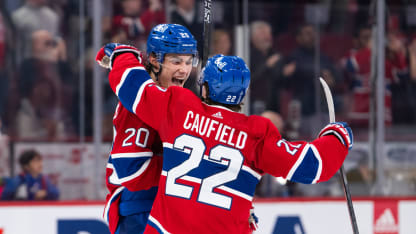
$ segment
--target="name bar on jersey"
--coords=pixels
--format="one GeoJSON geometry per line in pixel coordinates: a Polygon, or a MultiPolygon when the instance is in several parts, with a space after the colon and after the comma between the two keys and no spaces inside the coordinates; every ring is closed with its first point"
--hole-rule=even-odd
{"type": "Polygon", "coordinates": [[[198,113],[194,114],[194,112],[190,110],[187,113],[185,120],[182,127],[186,130],[190,130],[202,136],[210,137],[214,137],[215,140],[239,149],[243,149],[245,146],[247,138],[247,133],[243,131],[236,133],[236,129],[231,127],[230,126],[208,117],[199,115],[198,113]]]}

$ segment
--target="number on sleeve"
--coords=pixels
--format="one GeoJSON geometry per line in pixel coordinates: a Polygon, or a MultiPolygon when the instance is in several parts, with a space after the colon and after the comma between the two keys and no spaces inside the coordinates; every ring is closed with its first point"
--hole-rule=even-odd
{"type": "Polygon", "coordinates": [[[287,152],[292,155],[295,155],[298,150],[301,146],[303,144],[297,144],[295,145],[283,139],[282,139],[278,141],[277,144],[278,147],[281,147],[282,143],[284,145],[287,152]]]}
{"type": "Polygon", "coordinates": [[[131,146],[132,144],[132,142],[127,142],[131,139],[129,138],[132,138],[135,133],[135,129],[133,128],[128,128],[130,129],[126,129],[125,133],[131,132],[130,135],[127,136],[123,142],[122,146],[124,147],[127,146],[131,146]]]}
{"type": "Polygon", "coordinates": [[[149,130],[145,128],[141,128],[137,129],[137,135],[136,133],[136,129],[134,128],[129,128],[125,130],[125,133],[130,133],[124,140],[122,144],[123,147],[130,146],[134,143],[133,142],[129,140],[135,135],[136,135],[135,144],[140,147],[146,148],[149,136],[149,130]]]}

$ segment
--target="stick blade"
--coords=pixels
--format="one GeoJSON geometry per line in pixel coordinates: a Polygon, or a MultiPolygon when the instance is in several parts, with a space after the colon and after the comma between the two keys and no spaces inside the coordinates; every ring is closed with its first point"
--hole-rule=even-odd
{"type": "Polygon", "coordinates": [[[321,77],[320,78],[320,82],[323,88],[327,102],[328,106],[329,116],[330,123],[336,122],[335,121],[335,117],[334,104],[332,95],[330,89],[325,80],[321,77]]]}

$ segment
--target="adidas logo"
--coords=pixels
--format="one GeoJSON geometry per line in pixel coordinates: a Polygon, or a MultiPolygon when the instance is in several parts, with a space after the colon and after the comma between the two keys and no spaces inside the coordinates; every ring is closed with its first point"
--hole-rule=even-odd
{"type": "Polygon", "coordinates": [[[211,116],[218,118],[223,119],[223,117],[221,113],[222,112],[218,112],[216,113],[211,116]]]}
{"type": "Polygon", "coordinates": [[[391,209],[386,208],[384,211],[375,222],[374,229],[375,233],[398,233],[399,228],[398,227],[395,220],[391,210],[391,209]]]}

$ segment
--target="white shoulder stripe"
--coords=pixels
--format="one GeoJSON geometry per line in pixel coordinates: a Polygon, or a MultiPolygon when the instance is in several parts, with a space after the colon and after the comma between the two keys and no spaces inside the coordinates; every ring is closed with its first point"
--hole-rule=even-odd
{"type": "MultiPolygon", "coordinates": [[[[165,142],[163,144],[164,149],[165,148],[174,149],[173,144],[165,142]]],[[[188,154],[192,153],[191,152],[191,150],[187,148],[186,148],[182,151],[188,154]]]]}
{"type": "Polygon", "coordinates": [[[218,105],[210,105],[203,102],[202,103],[202,104],[213,107],[225,110],[231,112],[236,112],[226,107],[218,105]]]}
{"type": "Polygon", "coordinates": [[[136,158],[147,157],[151,157],[153,156],[153,152],[135,152],[131,153],[123,153],[111,154],[112,159],[125,158],[136,158]]]}
{"type": "MultiPolygon", "coordinates": [[[[181,179],[192,182],[200,184],[203,181],[200,178],[189,176],[186,175],[179,178],[180,179],[181,179]]],[[[167,176],[167,171],[163,170],[162,169],[161,175],[163,176],[167,176]]]]}
{"type": "Polygon", "coordinates": [[[155,219],[155,218],[150,215],[149,216],[149,221],[150,221],[156,225],[162,232],[164,234],[170,234],[159,222],[159,221],[155,219]]]}
{"type": "Polygon", "coordinates": [[[314,153],[314,154],[317,159],[319,164],[317,172],[315,178],[312,182],[312,184],[318,183],[316,182],[320,179],[322,171],[322,160],[319,152],[315,146],[311,144],[311,148],[314,153]]]}
{"type": "Polygon", "coordinates": [[[143,92],[145,88],[148,84],[153,83],[153,80],[149,79],[150,80],[147,80],[141,85],[134,102],[132,108],[133,112],[136,113],[136,109],[141,99],[143,92]]]}
{"type": "Polygon", "coordinates": [[[165,142],[163,142],[163,147],[172,149],[173,148],[173,144],[165,142]]]}
{"type": "Polygon", "coordinates": [[[123,85],[127,76],[131,70],[137,69],[140,70],[145,70],[145,68],[140,66],[136,67],[132,67],[127,69],[123,72],[122,77],[119,84],[116,87],[116,95],[119,96],[119,91],[120,89],[123,85]]]}
{"type": "Polygon", "coordinates": [[[109,211],[112,201],[116,195],[117,196],[124,188],[125,187],[120,187],[118,188],[117,188],[111,196],[107,203],[106,203],[103,217],[105,221],[106,221],[108,225],[109,223],[109,218],[108,220],[109,211]]]}
{"type": "Polygon", "coordinates": [[[121,184],[118,177],[113,165],[114,164],[108,163],[107,164],[106,168],[112,169],[113,170],[111,175],[110,175],[108,179],[111,184],[113,184],[121,186],[121,184]]]}
{"type": "Polygon", "coordinates": [[[115,127],[113,124],[113,143],[115,141],[117,134],[117,132],[115,127]]]}
{"type": "Polygon", "coordinates": [[[124,177],[119,179],[120,183],[123,183],[134,179],[140,176],[148,167],[150,163],[151,159],[147,159],[149,160],[146,160],[144,164],[142,165],[138,171],[133,174],[129,176],[124,177]]]}
{"type": "Polygon", "coordinates": [[[310,147],[310,144],[306,144],[300,155],[298,159],[292,167],[286,177],[287,180],[291,180],[292,177],[295,172],[303,160],[310,147]]]}
{"type": "Polygon", "coordinates": [[[117,104],[115,112],[113,116],[113,120],[117,118],[120,111],[121,106],[119,101],[118,104],[117,104]]]}
{"type": "Polygon", "coordinates": [[[262,176],[260,175],[262,174],[260,174],[249,167],[245,165],[243,165],[242,167],[242,171],[243,170],[249,173],[255,177],[259,180],[260,180],[262,176]]]}
{"type": "Polygon", "coordinates": [[[138,171],[137,171],[133,174],[125,177],[119,178],[115,169],[114,170],[114,166],[111,164],[107,163],[107,168],[113,169],[113,172],[111,176],[110,174],[109,180],[112,184],[121,185],[121,183],[123,183],[134,179],[141,175],[148,167],[150,163],[151,159],[149,159],[145,161],[138,171]]]}
{"type": "Polygon", "coordinates": [[[252,200],[252,196],[250,196],[246,194],[236,190],[223,185],[221,186],[220,186],[217,188],[233,194],[247,200],[251,202],[252,200]]]}
{"type": "Polygon", "coordinates": [[[229,161],[222,159],[224,160],[218,161],[214,160],[209,158],[209,156],[204,154],[203,159],[213,163],[220,164],[226,166],[230,165],[229,164],[229,161]]]}

